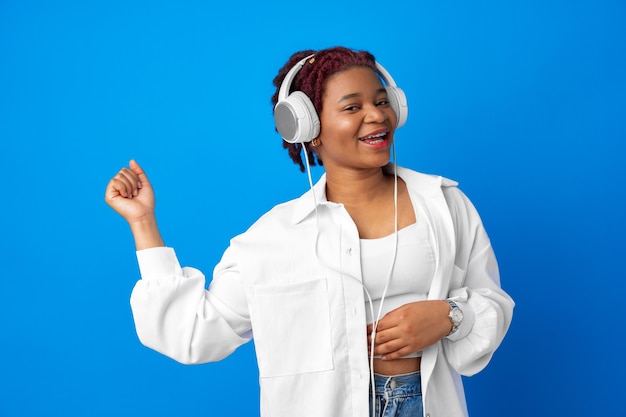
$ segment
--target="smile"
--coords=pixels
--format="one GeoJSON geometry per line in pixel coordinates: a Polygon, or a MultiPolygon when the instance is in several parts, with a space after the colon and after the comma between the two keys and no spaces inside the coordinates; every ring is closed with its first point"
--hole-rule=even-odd
{"type": "Polygon", "coordinates": [[[380,143],[385,143],[387,140],[388,130],[383,130],[385,131],[380,131],[361,138],[358,139],[371,145],[382,144],[380,143]]]}

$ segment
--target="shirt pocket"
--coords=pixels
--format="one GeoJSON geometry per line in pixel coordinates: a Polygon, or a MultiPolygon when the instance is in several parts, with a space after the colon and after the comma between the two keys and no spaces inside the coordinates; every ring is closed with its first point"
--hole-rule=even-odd
{"type": "Polygon", "coordinates": [[[262,377],[274,377],[329,370],[333,368],[329,299],[326,278],[301,283],[266,286],[257,286],[252,288],[251,319],[260,375],[262,377]]]}

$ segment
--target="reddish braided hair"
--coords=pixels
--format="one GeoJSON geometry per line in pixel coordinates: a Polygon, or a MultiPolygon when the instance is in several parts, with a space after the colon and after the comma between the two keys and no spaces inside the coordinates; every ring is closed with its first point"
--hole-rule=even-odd
{"type": "MultiPolygon", "coordinates": [[[[376,71],[375,57],[371,53],[364,51],[354,51],[344,47],[334,47],[318,51],[306,50],[294,53],[279,71],[273,82],[276,90],[272,97],[272,103],[276,105],[280,87],[289,70],[305,57],[315,54],[313,58],[305,63],[296,76],[292,83],[289,93],[293,91],[302,91],[311,100],[318,115],[322,112],[322,99],[324,94],[326,81],[330,76],[356,66],[368,67],[376,71]]],[[[302,158],[302,146],[306,147],[308,158],[310,165],[323,165],[323,162],[309,143],[289,143],[283,140],[283,147],[287,149],[290,157],[294,163],[300,165],[300,169],[303,173],[305,168],[302,158]]]]}

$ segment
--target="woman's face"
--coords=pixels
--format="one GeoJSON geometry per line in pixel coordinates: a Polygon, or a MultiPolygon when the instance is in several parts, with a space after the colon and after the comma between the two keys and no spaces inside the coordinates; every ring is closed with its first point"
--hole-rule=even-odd
{"type": "Polygon", "coordinates": [[[320,114],[320,133],[318,137],[321,144],[317,149],[327,171],[334,168],[362,169],[379,168],[387,164],[390,158],[390,147],[393,141],[393,135],[396,124],[396,116],[389,104],[385,88],[377,75],[372,69],[365,67],[355,67],[330,76],[325,84],[325,92],[322,98],[322,110],[320,114]]]}

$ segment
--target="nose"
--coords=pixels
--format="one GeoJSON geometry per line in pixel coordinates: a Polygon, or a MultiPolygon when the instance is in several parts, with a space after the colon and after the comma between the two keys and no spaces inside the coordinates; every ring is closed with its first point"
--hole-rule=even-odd
{"type": "Polygon", "coordinates": [[[371,105],[368,110],[365,118],[365,122],[370,123],[381,123],[387,120],[388,116],[385,108],[375,105],[371,105]]]}

